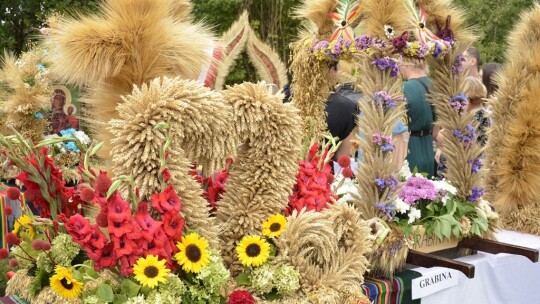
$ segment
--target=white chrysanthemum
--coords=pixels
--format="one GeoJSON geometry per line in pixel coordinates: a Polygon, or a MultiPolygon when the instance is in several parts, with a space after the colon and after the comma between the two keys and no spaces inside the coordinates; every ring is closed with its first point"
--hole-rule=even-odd
{"type": "Polygon", "coordinates": [[[435,188],[439,190],[443,190],[450,194],[455,195],[456,195],[457,191],[457,189],[447,181],[443,179],[444,180],[434,180],[430,181],[435,185],[435,188]]]}
{"type": "Polygon", "coordinates": [[[408,223],[411,224],[415,222],[415,221],[421,217],[421,210],[414,208],[416,207],[411,207],[408,216],[409,214],[409,218],[408,223]]]}
{"type": "Polygon", "coordinates": [[[397,212],[401,214],[406,214],[410,209],[410,205],[406,203],[400,198],[399,197],[394,201],[396,213],[397,212]]]}
{"type": "Polygon", "coordinates": [[[366,222],[368,226],[371,230],[371,234],[369,236],[368,234],[368,239],[374,241],[378,244],[380,245],[384,240],[390,232],[390,228],[388,226],[384,221],[379,218],[375,217],[368,220],[366,222]]]}
{"type": "Polygon", "coordinates": [[[337,203],[347,203],[353,201],[354,199],[353,195],[358,195],[358,191],[357,187],[354,182],[351,178],[345,178],[340,174],[335,177],[334,181],[331,186],[331,191],[339,197],[337,203]]]}
{"type": "Polygon", "coordinates": [[[77,138],[85,145],[89,145],[91,143],[91,139],[89,137],[85,132],[81,131],[77,131],[75,134],[76,138],[77,138]]]}

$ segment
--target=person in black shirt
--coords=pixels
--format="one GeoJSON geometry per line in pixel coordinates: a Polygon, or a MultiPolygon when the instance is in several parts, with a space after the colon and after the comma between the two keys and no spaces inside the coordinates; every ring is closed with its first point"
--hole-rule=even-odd
{"type": "MultiPolygon", "coordinates": [[[[338,137],[341,142],[340,147],[333,157],[337,160],[341,155],[346,154],[351,155],[351,151],[352,145],[351,141],[354,137],[353,129],[356,127],[356,119],[359,112],[356,102],[341,94],[339,89],[330,94],[326,106],[328,131],[330,132],[333,137],[338,137]]],[[[329,76],[331,83],[337,83],[339,76],[338,61],[334,61],[329,64],[329,76]]],[[[346,92],[346,90],[341,90],[341,93],[346,92]]]]}

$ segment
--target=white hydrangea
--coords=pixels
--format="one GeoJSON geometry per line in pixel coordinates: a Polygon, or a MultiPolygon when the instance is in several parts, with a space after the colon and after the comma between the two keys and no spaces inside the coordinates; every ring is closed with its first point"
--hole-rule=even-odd
{"type": "Polygon", "coordinates": [[[267,293],[271,292],[274,287],[273,281],[274,275],[274,269],[267,263],[263,265],[254,269],[252,273],[252,283],[254,290],[261,294],[267,293]]]}
{"type": "Polygon", "coordinates": [[[416,207],[411,207],[408,215],[409,217],[408,223],[410,224],[414,223],[417,219],[420,219],[421,215],[421,210],[414,208],[416,207]]]}
{"type": "Polygon", "coordinates": [[[143,295],[137,295],[139,296],[133,297],[128,299],[124,304],[147,304],[147,302],[143,295]]]}

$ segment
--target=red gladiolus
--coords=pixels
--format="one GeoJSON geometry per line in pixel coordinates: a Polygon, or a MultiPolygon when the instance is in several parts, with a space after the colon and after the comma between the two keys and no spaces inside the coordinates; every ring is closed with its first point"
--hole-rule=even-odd
{"type": "Polygon", "coordinates": [[[95,181],[94,184],[95,191],[100,194],[105,195],[109,189],[112,184],[112,180],[107,174],[107,172],[102,172],[102,170],[98,176],[97,176],[95,181]]]}
{"type": "Polygon", "coordinates": [[[9,262],[9,266],[12,268],[14,268],[18,266],[19,264],[19,262],[15,259],[10,259],[9,262]]]}
{"type": "Polygon", "coordinates": [[[99,259],[94,260],[94,267],[97,272],[106,268],[110,268],[115,266],[117,262],[117,257],[114,251],[114,245],[111,241],[104,246],[104,247],[101,252],[101,257],[100,255],[99,259]]]}
{"type": "Polygon", "coordinates": [[[178,242],[181,238],[182,234],[182,230],[185,224],[185,220],[181,217],[179,213],[175,212],[168,212],[162,216],[163,222],[163,229],[168,238],[178,242]]]}
{"type": "Polygon", "coordinates": [[[7,249],[3,248],[1,248],[0,251],[0,259],[6,259],[9,255],[9,253],[7,249]]]}
{"type": "Polygon", "coordinates": [[[7,191],[7,197],[11,200],[18,200],[20,196],[20,190],[18,188],[14,187],[9,187],[7,191]]]}
{"type": "Polygon", "coordinates": [[[307,159],[308,160],[314,159],[313,158],[317,152],[319,148],[319,146],[318,142],[314,142],[316,143],[313,143],[308,152],[307,159]]]}
{"type": "Polygon", "coordinates": [[[15,275],[15,272],[11,271],[8,271],[6,274],[7,278],[10,279],[15,275]]]}
{"type": "Polygon", "coordinates": [[[162,223],[154,220],[148,212],[148,207],[147,203],[139,203],[138,210],[135,214],[135,220],[139,226],[141,230],[142,237],[147,241],[151,241],[154,237],[154,235],[159,228],[160,228],[162,223]]]}
{"type": "Polygon", "coordinates": [[[171,177],[171,175],[168,169],[166,168],[164,168],[162,172],[163,176],[163,179],[166,184],[170,179],[171,177]]]}
{"type": "Polygon", "coordinates": [[[173,187],[169,184],[161,193],[157,194],[153,194],[151,198],[152,203],[152,207],[157,210],[162,214],[168,212],[172,210],[178,213],[181,209],[181,201],[173,187]]]}
{"type": "Polygon", "coordinates": [[[344,154],[338,158],[338,163],[340,167],[344,168],[349,167],[351,163],[351,160],[349,156],[350,155],[344,154]]]}
{"type": "Polygon", "coordinates": [[[123,200],[119,194],[115,193],[108,201],[108,232],[116,237],[120,237],[123,235],[132,231],[131,220],[131,211],[127,202],[123,200]]]}
{"type": "Polygon", "coordinates": [[[230,295],[228,299],[228,303],[231,304],[255,304],[255,300],[253,296],[248,291],[244,290],[234,290],[230,295]]]}
{"type": "Polygon", "coordinates": [[[14,233],[11,232],[6,234],[6,243],[9,245],[13,245],[17,246],[19,245],[21,241],[20,240],[14,233]]]}
{"type": "Polygon", "coordinates": [[[8,206],[4,208],[5,215],[8,216],[12,215],[13,213],[13,209],[10,207],[8,206]]]}
{"type": "Polygon", "coordinates": [[[71,216],[69,220],[65,224],[65,228],[68,233],[72,236],[73,241],[81,245],[85,244],[89,241],[91,237],[93,232],[89,220],[78,214],[71,216]]]}
{"type": "Polygon", "coordinates": [[[125,235],[123,235],[125,236],[112,238],[112,239],[114,246],[114,250],[117,256],[126,256],[131,254],[138,247],[136,243],[125,235]]]}

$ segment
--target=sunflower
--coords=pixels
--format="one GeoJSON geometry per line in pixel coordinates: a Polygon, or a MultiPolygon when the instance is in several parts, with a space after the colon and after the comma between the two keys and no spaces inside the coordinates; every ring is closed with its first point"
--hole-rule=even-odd
{"type": "Polygon", "coordinates": [[[196,273],[200,272],[202,268],[208,265],[210,262],[209,258],[210,254],[208,248],[208,244],[207,240],[203,237],[196,233],[191,233],[186,236],[182,238],[182,242],[178,242],[177,246],[180,251],[174,255],[179,265],[181,265],[184,271],[196,273]]]}
{"type": "Polygon", "coordinates": [[[32,240],[35,235],[35,230],[31,224],[33,219],[26,215],[23,215],[17,219],[14,224],[14,227],[12,232],[17,235],[20,235],[20,233],[24,233],[29,237],[30,237],[32,240]]]}
{"type": "Polygon", "coordinates": [[[263,228],[262,233],[263,235],[271,238],[276,237],[278,237],[283,232],[286,227],[286,218],[281,214],[277,214],[270,216],[269,219],[262,224],[263,228]]]}
{"type": "Polygon", "coordinates": [[[270,254],[270,244],[259,236],[244,236],[236,248],[239,259],[244,266],[259,266],[266,262],[270,254]]]}
{"type": "Polygon", "coordinates": [[[50,279],[50,285],[53,290],[58,294],[64,298],[69,299],[77,298],[81,293],[83,287],[83,283],[78,281],[73,278],[72,270],[59,265],[55,266],[55,273],[50,279]]]}
{"type": "Polygon", "coordinates": [[[133,267],[134,274],[137,281],[143,285],[153,289],[160,283],[164,283],[168,282],[166,278],[171,270],[165,267],[165,260],[159,261],[157,255],[149,255],[145,257],[147,258],[140,257],[137,262],[133,267]]]}

